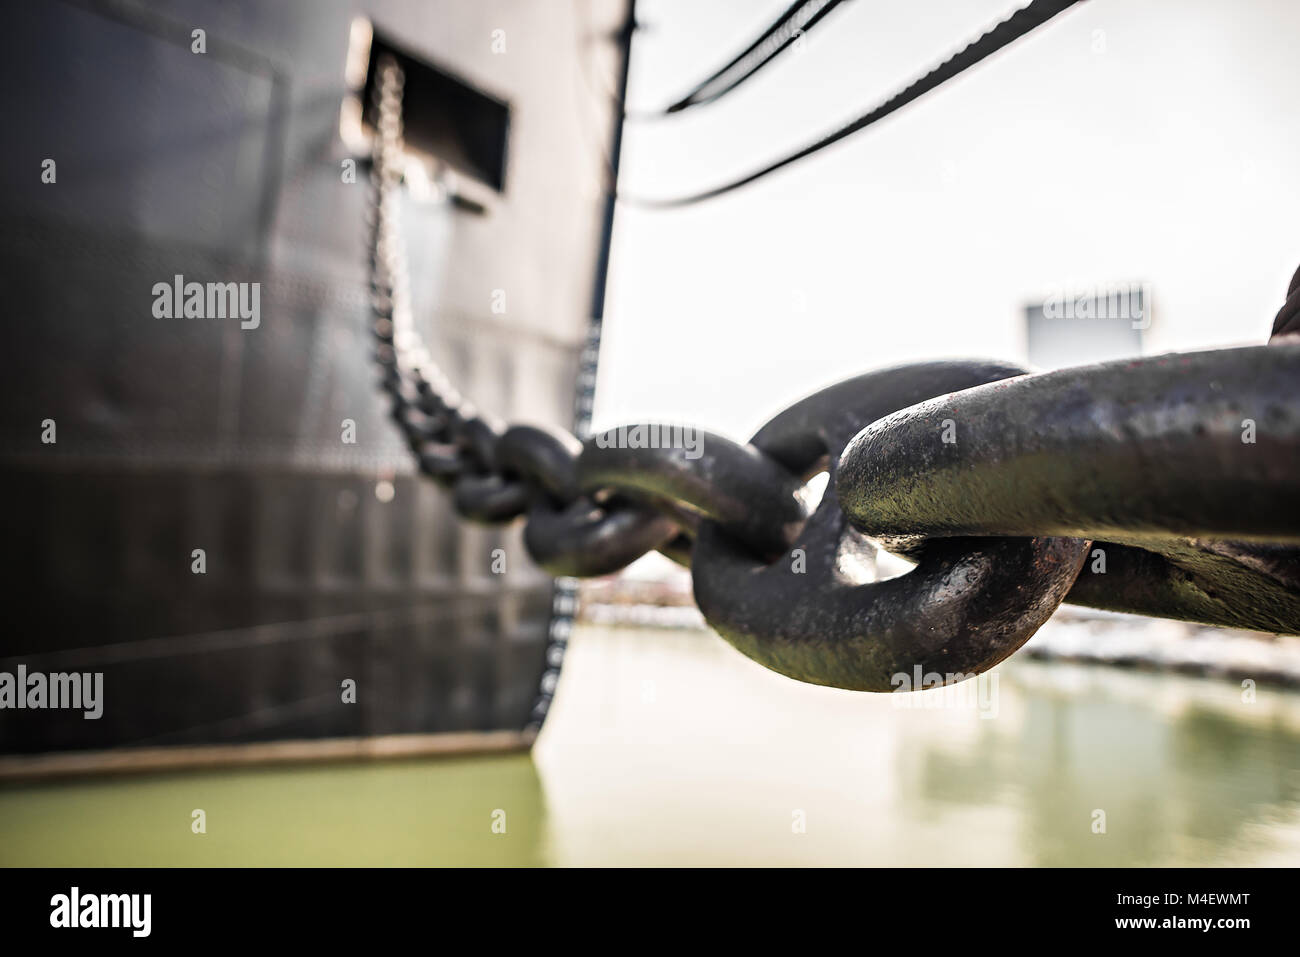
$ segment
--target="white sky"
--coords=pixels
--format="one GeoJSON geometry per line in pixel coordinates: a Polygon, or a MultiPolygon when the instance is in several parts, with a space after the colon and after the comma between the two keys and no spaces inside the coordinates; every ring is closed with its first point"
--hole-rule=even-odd
{"type": "MultiPolygon", "coordinates": [[[[1300,256],[1300,70],[1295,66],[1300,4],[1290,0],[1089,0],[868,131],[753,186],[687,210],[649,211],[621,205],[617,217],[595,427],[638,421],[686,421],[741,439],[793,399],[848,375],[904,361],[953,356],[1025,359],[1023,305],[1060,289],[1124,281],[1151,282],[1156,312],[1148,352],[1263,342],[1300,256]]],[[[670,196],[714,185],[800,146],[888,96],[1022,4],[1000,0],[848,0],[790,51],[724,100],[659,121],[627,124],[620,189],[642,196],[670,196]]],[[[629,108],[648,109],[670,102],[746,44],[789,0],[640,0],[629,95],[629,108]]]]}

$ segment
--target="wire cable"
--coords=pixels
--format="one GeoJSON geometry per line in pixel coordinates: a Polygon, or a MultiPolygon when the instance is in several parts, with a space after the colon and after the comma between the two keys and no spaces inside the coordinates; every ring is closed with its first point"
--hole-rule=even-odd
{"type": "Polygon", "coordinates": [[[687,94],[660,112],[648,114],[628,113],[629,118],[638,119],[675,114],[691,107],[715,101],[742,84],[792,45],[844,0],[796,0],[745,49],[730,61],[699,83],[687,94]]]}
{"type": "Polygon", "coordinates": [[[621,202],[638,207],[663,209],[687,206],[720,196],[752,183],[861,131],[960,74],[1082,0],[1035,0],[987,31],[982,36],[886,101],[818,140],[763,167],[737,179],[695,194],[665,199],[637,197],[619,193],[621,202]]]}

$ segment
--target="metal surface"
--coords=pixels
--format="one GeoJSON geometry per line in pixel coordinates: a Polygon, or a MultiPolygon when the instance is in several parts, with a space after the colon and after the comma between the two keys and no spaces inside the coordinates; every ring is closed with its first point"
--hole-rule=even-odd
{"type": "Polygon", "coordinates": [[[1298,268],[1288,286],[1286,301],[1275,318],[1270,341],[1277,341],[1282,337],[1300,334],[1300,268],[1298,268]]]}
{"type": "Polygon", "coordinates": [[[973,362],[920,364],[861,376],[819,392],[784,411],[756,433],[751,444],[800,477],[828,462],[832,476],[821,503],[787,554],[770,563],[760,562],[716,523],[705,523],[695,544],[692,567],[696,600],[708,621],[739,650],[776,671],[808,682],[866,691],[894,691],[899,674],[910,679],[915,668],[942,676],[945,683],[984,671],[1021,646],[1054,611],[1077,574],[1087,543],[1061,538],[955,539],[922,549],[917,567],[904,576],[879,582],[866,580],[874,564],[874,547],[849,527],[837,496],[841,450],[861,428],[889,412],[930,396],[983,383],[1023,371],[1003,365],[973,362]]]}
{"type": "Polygon", "coordinates": [[[1300,408],[1294,391],[1300,382],[1300,344],[1276,343],[1266,346],[1129,360],[1026,377],[923,402],[873,423],[855,438],[843,455],[836,484],[843,509],[854,526],[904,552],[915,541],[954,535],[1008,536],[1038,533],[1100,539],[1104,572],[1086,572],[1069,600],[1100,607],[1269,631],[1294,631],[1300,621],[1300,549],[1300,511],[1295,505],[1300,468],[1300,408]],[[943,422],[952,422],[952,442],[942,441],[943,422]]]}
{"type": "Polygon", "coordinates": [[[878,536],[1015,535],[1042,533],[1094,538],[1123,536],[1136,542],[1180,536],[1282,542],[1300,539],[1300,509],[1293,508],[1300,457],[1300,410],[1291,393],[1300,381],[1299,344],[1265,346],[1120,361],[1029,376],[919,403],[869,424],[845,450],[838,478],[840,500],[856,527],[878,536]],[[954,424],[945,438],[944,421],[954,424]]]}
{"type": "Polygon", "coordinates": [[[398,734],[523,730],[533,724],[539,688],[554,685],[556,623],[574,604],[553,597],[553,577],[523,558],[522,527],[463,524],[435,483],[422,481],[374,389],[364,235],[367,148],[343,135],[340,108],[350,97],[347,60],[354,19],[363,16],[409,51],[510,104],[509,190],[490,194],[486,213],[404,196],[410,257],[423,265],[412,294],[428,348],[464,390],[512,420],[569,425],[601,235],[602,198],[589,188],[604,167],[589,138],[608,139],[619,111],[607,95],[623,64],[615,36],[626,0],[593,0],[576,5],[466,4],[456,0],[344,0],[337,2],[60,0],[12,8],[0,43],[12,79],[3,92],[13,147],[2,152],[0,287],[15,318],[0,325],[6,366],[0,430],[5,495],[0,530],[12,553],[0,671],[103,671],[106,708],[96,721],[74,710],[2,711],[0,754],[398,734]],[[179,274],[192,281],[260,283],[260,326],[244,330],[236,319],[156,318],[150,288],[179,274]],[[498,27],[511,35],[509,57],[480,41],[498,27]],[[510,312],[494,311],[489,286],[509,290],[510,312]],[[40,440],[45,418],[57,421],[57,444],[40,440]],[[341,701],[340,683],[357,681],[356,704],[341,701]],[[44,158],[57,160],[57,182],[42,182],[44,158]],[[206,573],[191,573],[196,548],[206,550],[206,573]],[[206,29],[206,53],[192,50],[194,28],[206,29]],[[497,548],[512,555],[503,574],[492,567],[497,548]],[[547,215],[559,196],[567,215],[547,215]]]}
{"type": "Polygon", "coordinates": [[[397,235],[386,231],[386,195],[398,185],[383,162],[397,147],[400,76],[390,63],[385,81],[389,141],[377,155],[377,333],[384,379],[413,446],[427,436],[455,454],[457,510],[470,520],[499,521],[527,512],[525,543],[536,561],[563,575],[605,575],[655,547],[691,566],[696,600],[709,623],[743,654],[799,680],[857,690],[888,691],[963,680],[990,668],[1022,646],[1065,599],[1106,608],[1281,632],[1300,632],[1300,512],[1288,507],[1300,488],[1300,347],[1285,336],[1295,281],[1271,346],[1125,361],[1037,375],[1015,366],[988,362],[930,362],[867,373],[820,391],[779,413],[743,445],[707,432],[642,424],[620,427],[586,440],[521,428],[501,432],[484,424],[425,362],[418,338],[403,335],[384,276],[400,274],[397,235]],[[875,580],[876,543],[917,562],[898,578],[875,580]],[[802,488],[820,470],[829,470],[829,485],[809,518],[802,488]]]}

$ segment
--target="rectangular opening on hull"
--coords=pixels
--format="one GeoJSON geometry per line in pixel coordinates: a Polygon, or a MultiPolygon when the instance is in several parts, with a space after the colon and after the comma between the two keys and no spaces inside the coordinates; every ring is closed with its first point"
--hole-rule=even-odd
{"type": "Polygon", "coordinates": [[[353,115],[359,115],[366,136],[373,135],[375,121],[374,88],[378,80],[378,64],[386,54],[394,57],[404,73],[403,117],[406,148],[498,192],[504,192],[510,115],[509,104],[476,88],[444,68],[399,46],[364,19],[353,23],[347,69],[349,85],[356,102],[352,107],[353,115]]]}

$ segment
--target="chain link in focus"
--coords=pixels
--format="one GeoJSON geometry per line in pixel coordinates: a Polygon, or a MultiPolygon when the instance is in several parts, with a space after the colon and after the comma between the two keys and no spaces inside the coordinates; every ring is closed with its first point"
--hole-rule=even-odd
{"type": "MultiPolygon", "coordinates": [[[[501,425],[474,410],[433,363],[413,325],[405,254],[397,226],[402,154],[402,73],[391,57],[381,62],[376,86],[370,267],[376,361],[397,423],[424,473],[452,492],[455,511],[468,520],[499,525],[525,515],[524,542],[533,560],[558,578],[547,667],[533,727],[549,705],[576,600],[571,579],[613,573],[655,548],[691,569],[696,600],[712,626],[739,650],[773,669],[804,681],[860,690],[892,691],[894,676],[920,667],[953,682],[985,670],[1018,649],[1065,599],[1112,610],[1300,634],[1300,511],[1291,507],[1300,488],[1300,344],[1292,337],[1299,273],[1269,346],[1136,360],[1037,375],[1007,364],[975,361],[921,363],[868,373],[818,391],[777,415],[745,444],[700,431],[694,451],[646,441],[659,427],[634,424],[582,440],[560,429],[501,425]],[[880,541],[918,563],[908,574],[880,582],[868,574],[880,541]],[[831,472],[826,493],[810,516],[804,486],[819,471],[831,472]],[[1098,575],[1086,565],[1099,549],[1112,555],[1112,575],[1098,575]],[[1246,445],[1238,431],[1245,421],[1260,433],[1246,445]],[[963,432],[954,443],[941,438],[948,421],[963,432]]],[[[579,371],[578,427],[589,423],[596,347],[591,341],[579,371]]]]}

